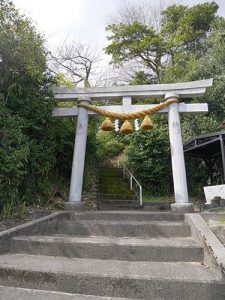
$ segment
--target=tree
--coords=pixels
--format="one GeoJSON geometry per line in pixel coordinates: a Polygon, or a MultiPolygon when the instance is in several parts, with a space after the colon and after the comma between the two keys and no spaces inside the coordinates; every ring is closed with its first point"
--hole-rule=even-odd
{"type": "Polygon", "coordinates": [[[147,68],[149,73],[153,75],[154,79],[160,82],[163,80],[162,76],[167,67],[173,65],[178,55],[183,57],[183,59],[187,59],[189,54],[195,54],[200,56],[204,50],[201,45],[209,32],[210,32],[213,21],[217,18],[216,13],[219,6],[214,2],[200,4],[189,8],[182,5],[177,6],[175,5],[169,7],[162,12],[161,27],[158,32],[154,27],[136,21],[129,23],[120,22],[119,24],[114,23],[107,26],[105,29],[111,33],[107,38],[110,43],[105,49],[106,53],[112,56],[111,64],[119,66],[129,61],[134,61],[147,68]]]}
{"type": "Polygon", "coordinates": [[[129,138],[129,145],[126,152],[128,159],[129,166],[137,177],[144,189],[145,194],[158,196],[167,195],[167,196],[171,194],[173,189],[172,178],[172,172],[170,160],[170,147],[168,135],[167,117],[158,115],[153,117],[156,124],[153,130],[149,132],[142,132],[144,131],[136,132],[127,138],[129,138]]]}
{"type": "Polygon", "coordinates": [[[131,24],[137,22],[155,28],[158,33],[161,27],[161,12],[172,3],[179,3],[179,0],[159,0],[152,3],[147,0],[139,0],[138,2],[134,1],[125,0],[122,4],[115,16],[111,17],[110,23],[121,24],[119,23],[131,24]]]}
{"type": "Polygon", "coordinates": [[[0,127],[2,133],[0,143],[0,192],[1,204],[0,211],[6,214],[11,212],[18,204],[25,201],[30,202],[35,202],[40,195],[48,193],[52,186],[51,183],[50,175],[53,170],[55,157],[54,128],[51,113],[55,103],[51,93],[49,91],[49,85],[53,83],[53,79],[47,69],[46,58],[47,53],[44,48],[44,42],[43,38],[36,30],[31,21],[19,13],[12,2],[5,0],[0,0],[0,127]]]}
{"type": "Polygon", "coordinates": [[[55,54],[51,54],[49,61],[51,70],[56,74],[63,73],[65,74],[66,78],[70,80],[75,86],[79,85],[83,85],[85,87],[89,87],[92,85],[98,85],[99,81],[103,81],[101,68],[100,63],[102,60],[102,55],[101,51],[94,46],[90,44],[85,44],[73,41],[69,44],[65,42],[56,52],[55,54]]]}
{"type": "MultiPolygon", "coordinates": [[[[204,55],[197,55],[194,50],[189,57],[190,59],[187,61],[176,60],[176,63],[174,67],[167,68],[167,81],[172,78],[175,80],[185,81],[198,80],[206,78],[214,78],[213,86],[209,89],[207,93],[203,98],[194,100],[192,101],[198,101],[207,102],[209,106],[209,111],[207,115],[182,116],[182,126],[183,136],[185,141],[189,140],[194,137],[203,133],[208,133],[218,131],[218,126],[221,121],[224,120],[225,112],[225,96],[225,58],[224,60],[225,44],[224,40],[225,34],[225,20],[222,18],[217,18],[211,25],[210,33],[208,35],[201,44],[201,48],[204,49],[204,55]]],[[[190,189],[190,194],[194,196],[199,195],[203,196],[203,191],[202,187],[209,184],[222,184],[222,171],[221,164],[215,159],[211,160],[210,168],[206,159],[186,158],[186,159],[187,171],[187,175],[190,189]]]]}

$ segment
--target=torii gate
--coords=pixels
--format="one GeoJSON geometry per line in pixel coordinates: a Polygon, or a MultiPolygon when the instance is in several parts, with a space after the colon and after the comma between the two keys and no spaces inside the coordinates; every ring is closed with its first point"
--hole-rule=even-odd
{"type": "MultiPolygon", "coordinates": [[[[198,81],[181,83],[169,84],[143,85],[94,88],[77,88],[53,87],[54,97],[61,102],[72,101],[76,101],[80,104],[89,104],[93,100],[103,100],[122,99],[122,105],[104,106],[99,106],[106,110],[123,113],[134,112],[153,107],[155,105],[132,105],[132,98],[137,100],[149,98],[160,98],[178,100],[202,96],[206,93],[206,88],[212,86],[213,79],[207,79],[198,81]]],[[[188,104],[181,102],[179,103],[173,103],[168,107],[161,110],[157,113],[168,113],[169,135],[170,140],[175,202],[171,207],[172,211],[177,212],[193,212],[193,204],[189,203],[187,185],[185,165],[181,129],[179,113],[204,113],[208,112],[208,103],[188,104]]],[[[92,115],[97,114],[82,107],[77,108],[55,108],[53,111],[53,117],[71,117],[78,116],[76,131],[73,159],[70,189],[69,201],[65,203],[66,210],[80,210],[82,206],[81,202],[86,146],[88,123],[88,115],[92,115]]]]}

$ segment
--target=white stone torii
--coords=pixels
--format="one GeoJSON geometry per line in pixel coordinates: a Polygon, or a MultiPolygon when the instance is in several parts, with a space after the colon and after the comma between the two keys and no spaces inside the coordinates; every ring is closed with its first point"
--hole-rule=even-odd
{"type": "MultiPolygon", "coordinates": [[[[207,87],[211,87],[214,79],[208,79],[199,81],[171,84],[142,85],[136,86],[127,86],[95,88],[77,88],[53,87],[54,97],[61,102],[72,101],[76,100],[81,104],[88,104],[93,100],[101,100],[122,99],[122,105],[104,106],[100,106],[101,108],[116,112],[125,113],[139,111],[144,109],[148,109],[155,105],[132,105],[132,97],[138,100],[142,99],[151,98],[177,99],[198,97],[204,95],[207,87]]],[[[168,107],[161,110],[157,113],[168,113],[169,135],[170,141],[173,176],[175,201],[171,206],[172,211],[177,212],[193,212],[193,204],[189,203],[183,147],[179,113],[204,113],[208,112],[208,107],[207,103],[190,104],[182,103],[173,103],[168,107]]],[[[69,201],[65,203],[65,208],[69,210],[81,209],[81,201],[86,145],[88,125],[88,115],[95,115],[96,113],[80,107],[81,108],[55,108],[53,111],[53,117],[71,117],[78,116],[76,131],[75,143],[73,159],[69,201]]]]}

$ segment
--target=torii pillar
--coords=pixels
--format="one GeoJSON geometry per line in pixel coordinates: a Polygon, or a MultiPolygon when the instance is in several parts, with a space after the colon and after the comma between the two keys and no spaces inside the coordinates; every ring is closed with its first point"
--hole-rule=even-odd
{"type": "MultiPolygon", "coordinates": [[[[79,107],[78,111],[78,115],[76,128],[75,143],[74,148],[72,168],[71,175],[70,190],[69,197],[69,201],[65,203],[65,210],[82,210],[83,206],[83,202],[81,202],[82,189],[83,185],[84,166],[85,160],[86,149],[86,145],[88,129],[88,113],[87,109],[79,107]]],[[[89,104],[91,98],[85,97],[78,97],[78,104],[89,104]]]]}
{"type": "MultiPolygon", "coordinates": [[[[168,109],[168,117],[169,131],[171,154],[172,166],[173,178],[174,190],[174,194],[176,201],[175,203],[171,205],[171,210],[174,212],[193,212],[194,208],[193,204],[188,202],[188,194],[185,163],[183,148],[182,135],[178,105],[178,103],[172,103],[168,109]]],[[[165,96],[165,100],[171,99],[179,100],[179,95],[175,93],[167,93],[165,96]]]]}

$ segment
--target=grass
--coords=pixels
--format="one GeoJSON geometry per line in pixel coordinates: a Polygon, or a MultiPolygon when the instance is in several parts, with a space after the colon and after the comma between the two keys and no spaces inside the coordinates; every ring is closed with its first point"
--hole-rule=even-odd
{"type": "Polygon", "coordinates": [[[143,202],[174,202],[174,198],[170,196],[169,197],[163,196],[144,196],[143,198],[143,202]]]}
{"type": "Polygon", "coordinates": [[[208,210],[211,212],[218,213],[225,213],[225,208],[216,208],[208,210]]]}

